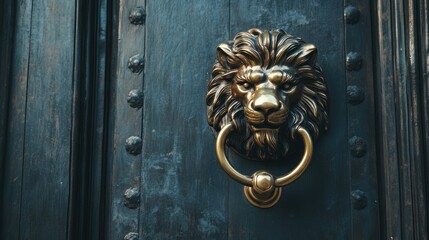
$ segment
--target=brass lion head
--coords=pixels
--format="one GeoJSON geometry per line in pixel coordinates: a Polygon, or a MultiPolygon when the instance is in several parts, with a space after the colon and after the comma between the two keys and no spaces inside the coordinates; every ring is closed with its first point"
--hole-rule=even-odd
{"type": "Polygon", "coordinates": [[[327,90],[321,68],[316,64],[317,48],[312,44],[305,43],[302,39],[288,34],[282,30],[262,31],[258,29],[250,29],[249,31],[238,33],[233,40],[220,44],[217,49],[217,60],[213,67],[212,78],[208,85],[208,91],[206,99],[208,123],[217,132],[228,123],[232,122],[237,130],[228,144],[238,152],[250,158],[266,160],[283,158],[294,144],[293,136],[298,127],[304,127],[316,141],[320,132],[326,130],[328,121],[327,114],[327,90]]]}

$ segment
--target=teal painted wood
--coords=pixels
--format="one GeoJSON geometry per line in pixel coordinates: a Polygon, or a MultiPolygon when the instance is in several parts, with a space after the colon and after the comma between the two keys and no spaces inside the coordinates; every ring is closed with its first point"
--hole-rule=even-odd
{"type": "Polygon", "coordinates": [[[105,220],[104,211],[105,174],[103,169],[105,168],[105,146],[104,137],[107,131],[104,131],[108,119],[105,115],[108,109],[106,101],[107,95],[106,85],[108,85],[106,66],[107,33],[106,28],[107,23],[106,0],[88,1],[82,0],[77,2],[76,19],[76,31],[74,52],[75,56],[73,89],[73,118],[70,167],[70,188],[68,222],[68,239],[105,239],[103,230],[105,220]]]}
{"type": "Polygon", "coordinates": [[[345,23],[345,53],[357,52],[362,57],[362,64],[359,70],[346,71],[347,96],[348,132],[348,138],[351,142],[354,138],[359,138],[366,142],[365,151],[360,154],[351,154],[354,149],[354,145],[349,146],[348,160],[350,163],[350,179],[351,201],[355,203],[351,206],[352,226],[352,233],[353,239],[380,239],[379,203],[377,169],[376,134],[375,110],[374,91],[374,73],[372,60],[374,56],[372,52],[372,32],[367,30],[371,28],[371,6],[370,1],[364,1],[356,0],[351,1],[345,0],[343,5],[346,7],[352,5],[358,9],[360,14],[359,20],[353,24],[345,23]],[[353,102],[350,97],[354,87],[360,89],[364,95],[362,102],[353,102]],[[359,199],[365,198],[365,205],[359,205],[359,199]]]}
{"type": "MultiPolygon", "coordinates": [[[[247,203],[238,184],[230,184],[229,236],[233,239],[351,239],[350,190],[350,165],[348,161],[347,131],[348,121],[346,114],[347,110],[345,71],[343,9],[342,1],[273,1],[269,3],[254,0],[241,0],[231,1],[230,20],[231,27],[230,31],[231,37],[238,32],[254,27],[263,29],[280,28],[293,35],[301,37],[307,42],[315,44],[318,50],[318,61],[323,70],[328,89],[329,105],[329,130],[316,142],[312,161],[308,169],[297,181],[285,187],[279,203],[271,209],[265,210],[255,208],[247,203]]],[[[249,174],[259,168],[266,168],[271,169],[278,174],[289,171],[296,162],[291,159],[283,164],[275,164],[267,165],[257,164],[241,159],[235,159],[236,166],[249,174]]]]}
{"type": "Polygon", "coordinates": [[[376,96],[378,119],[378,132],[379,140],[378,151],[380,155],[379,161],[381,208],[382,238],[411,239],[428,239],[428,195],[429,190],[428,157],[428,116],[427,112],[428,100],[427,70],[428,64],[428,4],[425,0],[415,1],[402,0],[392,1],[379,1],[373,3],[376,11],[374,24],[376,29],[375,54],[374,63],[376,72],[376,96]]]}
{"type": "Polygon", "coordinates": [[[3,184],[1,224],[1,238],[8,239],[18,239],[20,235],[20,218],[22,186],[22,177],[24,157],[24,143],[26,108],[28,74],[30,37],[31,29],[31,17],[32,1],[27,1],[23,4],[16,6],[16,14],[21,17],[16,19],[15,35],[13,45],[14,52],[11,65],[10,98],[8,109],[9,116],[8,123],[5,161],[3,167],[3,184]]]}
{"type": "MultiPolygon", "coordinates": [[[[24,17],[16,19],[14,37],[8,45],[3,45],[13,51],[12,58],[5,61],[13,60],[7,65],[2,65],[0,68],[4,71],[4,66],[8,66],[10,73],[6,76],[1,76],[2,84],[8,83],[10,89],[2,89],[2,91],[9,90],[9,101],[4,102],[6,108],[2,112],[2,117],[5,121],[4,148],[4,155],[0,156],[2,159],[1,173],[2,183],[0,226],[0,238],[7,239],[18,239],[19,233],[19,227],[21,200],[22,166],[23,160],[23,136],[25,120],[25,109],[28,57],[28,39],[31,17],[25,15],[31,11],[31,4],[27,3],[16,7],[15,14],[23,14],[24,17]],[[20,47],[15,47],[20,44],[20,47]]],[[[4,0],[3,4],[8,2],[4,0]]]]}
{"type": "MultiPolygon", "coordinates": [[[[0,57],[0,79],[0,169],[2,169],[5,164],[5,157],[7,134],[7,128],[8,110],[10,86],[11,65],[13,40],[14,36],[15,16],[15,2],[10,0],[6,1],[0,1],[0,57]]],[[[2,178],[2,173],[0,173],[0,194],[2,191],[2,185],[3,187],[2,178]]],[[[0,206],[2,201],[0,197],[0,206]]]]}
{"type": "Polygon", "coordinates": [[[13,52],[13,56],[10,60],[11,71],[10,80],[10,99],[7,111],[9,115],[7,129],[6,153],[2,170],[3,187],[2,191],[1,218],[1,239],[18,239],[22,238],[41,239],[51,238],[62,239],[67,238],[69,204],[70,152],[71,126],[73,117],[71,109],[73,99],[72,94],[74,51],[74,29],[75,3],[69,3],[59,6],[59,1],[39,1],[33,5],[33,1],[22,1],[17,4],[13,14],[17,16],[14,33],[14,42],[8,46],[13,52]]]}
{"type": "Polygon", "coordinates": [[[111,75],[111,79],[109,93],[109,122],[107,152],[108,169],[106,173],[106,187],[107,199],[106,206],[109,209],[106,216],[106,238],[111,239],[123,239],[130,232],[138,232],[139,207],[131,209],[125,205],[124,196],[127,189],[140,188],[141,154],[130,154],[126,149],[126,141],[129,137],[133,136],[141,138],[142,130],[142,121],[143,113],[141,108],[133,108],[128,105],[127,98],[131,90],[142,91],[144,75],[144,72],[136,73],[131,71],[128,66],[129,59],[134,56],[139,54],[143,56],[145,49],[145,25],[134,25],[129,22],[129,13],[136,7],[145,7],[145,0],[133,0],[131,1],[123,1],[111,2],[112,12],[113,16],[118,20],[112,24],[113,29],[111,37],[112,68],[108,69],[111,75]]]}
{"type": "Polygon", "coordinates": [[[141,202],[139,229],[141,239],[225,239],[228,235],[228,185],[230,180],[218,165],[215,155],[215,138],[207,123],[205,98],[207,85],[216,56],[216,48],[219,43],[228,39],[228,16],[229,2],[225,0],[219,1],[204,1],[195,0],[187,2],[146,0],[147,11],[146,26],[144,105],[143,134],[143,153],[141,173],[141,202]]]}
{"type": "Polygon", "coordinates": [[[72,120],[73,60],[75,12],[75,2],[69,1],[43,0],[45,1],[33,1],[31,14],[30,57],[29,56],[27,99],[25,124],[24,159],[23,163],[21,215],[20,223],[21,227],[20,238],[27,239],[67,239],[67,214],[68,210],[70,149],[72,120]]]}
{"type": "MultiPolygon", "coordinates": [[[[141,239],[171,238],[176,239],[346,239],[377,238],[381,229],[383,238],[427,239],[427,193],[428,188],[427,153],[428,118],[426,112],[428,91],[427,78],[427,3],[423,1],[378,1],[372,3],[374,48],[369,45],[369,6],[361,1],[353,1],[363,12],[360,23],[349,29],[342,21],[343,2],[314,0],[307,2],[276,1],[263,3],[251,0],[206,2],[125,1],[123,6],[112,0],[84,2],[44,0],[16,2],[14,42],[6,53],[12,55],[11,68],[5,72],[5,55],[0,55],[0,80],[2,85],[0,100],[1,115],[0,128],[7,131],[0,142],[1,170],[1,194],[0,239],[77,239],[81,238],[122,239],[128,232],[138,232],[141,239]],[[272,209],[262,210],[251,207],[242,194],[242,187],[227,176],[218,165],[214,152],[214,138],[205,119],[205,91],[215,57],[216,45],[251,27],[281,28],[318,45],[320,62],[324,70],[330,93],[330,130],[316,143],[315,156],[309,169],[297,182],[287,187],[279,204],[272,209]],[[368,153],[362,158],[350,157],[347,140],[354,134],[367,136],[368,153]],[[363,54],[364,63],[361,72],[346,73],[344,50],[358,50],[363,54]],[[147,4],[147,20],[144,26],[131,26],[126,14],[134,4],[147,4]],[[126,66],[128,57],[137,49],[146,54],[146,66],[142,74],[131,74],[126,66]],[[126,153],[124,141],[130,134],[143,136],[143,155],[132,156],[126,153]],[[361,105],[347,105],[346,84],[360,85],[365,91],[365,99],[361,105]],[[130,186],[140,189],[141,203],[139,208],[129,209],[124,206],[123,193],[130,186]],[[126,100],[129,90],[141,87],[144,92],[144,109],[130,108],[126,100]],[[367,207],[357,211],[350,202],[350,191],[361,187],[367,194],[367,207]],[[381,206],[381,227],[377,222],[377,179],[380,186],[381,206]],[[374,138],[373,113],[378,112],[377,142],[374,138]],[[375,87],[372,86],[372,58],[375,64],[375,87]],[[379,178],[375,178],[374,165],[380,166],[379,178]],[[5,73],[10,70],[10,78],[5,82],[5,73]],[[379,156],[373,151],[376,144],[379,156]]],[[[235,166],[241,171],[250,174],[258,168],[277,168],[274,172],[278,174],[290,169],[294,163],[264,165],[232,157],[235,166]]]]}
{"type": "MultiPolygon", "coordinates": [[[[229,184],[227,219],[228,228],[226,237],[244,239],[288,236],[293,238],[314,237],[345,239],[351,237],[350,192],[350,175],[347,146],[347,116],[341,113],[346,112],[347,101],[345,97],[344,28],[337,22],[342,21],[343,7],[342,3],[321,7],[321,3],[314,1],[309,5],[276,2],[268,5],[256,2],[232,2],[229,10],[222,13],[229,23],[228,37],[214,43],[219,43],[230,39],[239,31],[244,31],[252,27],[269,28],[283,28],[289,32],[317,45],[319,49],[319,61],[324,69],[330,91],[331,105],[331,125],[335,127],[335,131],[329,131],[317,144],[314,160],[307,174],[295,184],[287,188],[280,204],[272,209],[266,210],[256,209],[247,203],[242,193],[242,187],[230,179],[226,180],[229,184]],[[301,228],[306,225],[306,231],[293,231],[301,228]],[[282,228],[276,225],[282,221],[282,228]]],[[[186,85],[191,78],[184,78],[185,74],[194,69],[208,68],[209,62],[198,61],[195,65],[186,65],[186,61],[176,61],[168,62],[169,72],[162,71],[167,55],[189,59],[201,48],[186,52],[186,46],[193,46],[194,42],[182,45],[175,32],[174,38],[166,38],[174,25],[178,29],[179,36],[187,34],[187,39],[199,41],[201,29],[190,37],[189,32],[196,25],[196,21],[189,21],[200,13],[191,11],[199,5],[194,3],[187,15],[178,17],[161,3],[154,5],[148,4],[148,32],[145,95],[145,112],[150,116],[144,117],[144,145],[143,154],[150,158],[145,157],[142,169],[142,200],[147,216],[143,212],[141,225],[148,230],[140,229],[142,236],[179,236],[180,229],[188,229],[190,225],[172,225],[174,217],[163,213],[175,205],[177,211],[187,213],[189,205],[180,205],[181,189],[185,188],[192,177],[186,170],[180,171],[181,164],[171,170],[173,162],[181,161],[181,155],[198,150],[198,146],[189,143],[191,138],[189,133],[179,131],[187,124],[180,120],[191,104],[193,114],[198,105],[193,93],[177,98],[178,90],[186,91],[186,85]],[[168,189],[167,199],[161,197],[163,186],[163,180],[170,180],[167,176],[161,177],[169,172],[185,186],[174,190],[168,189]],[[183,145],[177,153],[171,155],[172,160],[160,154],[167,154],[165,145],[174,145],[176,140],[183,145]],[[150,183],[152,178],[159,179],[159,183],[154,186],[150,183]],[[158,158],[165,159],[161,167],[152,161],[162,161],[158,158]],[[163,39],[174,40],[171,47],[165,47],[170,42],[163,39]],[[183,75],[177,76],[172,73],[177,69],[183,75]],[[147,80],[153,78],[158,80],[154,82],[147,80]],[[163,54],[163,48],[169,49],[163,54]],[[150,16],[150,11],[157,13],[150,16]],[[175,88],[170,90],[171,83],[175,88]],[[146,219],[157,219],[155,222],[146,219]]],[[[234,164],[250,175],[256,169],[266,166],[239,159],[234,159],[234,164]]],[[[271,164],[270,168],[281,168],[277,172],[286,171],[292,164],[271,164]]],[[[204,129],[206,122],[198,123],[194,126],[204,129]]],[[[200,41],[212,41],[209,35],[200,41]]],[[[181,8],[174,6],[179,13],[181,8]]],[[[183,237],[190,236],[183,232],[183,237]]],[[[221,183],[213,182],[214,186],[221,183]]],[[[205,12],[205,7],[199,10],[205,12]]]]}

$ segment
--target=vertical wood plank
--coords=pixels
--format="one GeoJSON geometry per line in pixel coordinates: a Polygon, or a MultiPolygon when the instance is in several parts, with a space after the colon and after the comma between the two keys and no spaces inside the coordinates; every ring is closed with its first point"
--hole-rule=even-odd
{"type": "MultiPolygon", "coordinates": [[[[96,42],[94,51],[97,59],[93,59],[96,69],[93,69],[96,82],[93,86],[93,106],[88,111],[93,111],[93,120],[91,122],[93,129],[93,135],[89,138],[92,143],[91,150],[89,154],[90,163],[89,168],[91,172],[87,183],[90,195],[84,202],[88,202],[88,208],[91,213],[88,220],[89,224],[85,226],[83,232],[86,233],[89,239],[106,239],[104,231],[107,220],[104,213],[106,204],[105,192],[106,180],[105,174],[106,160],[106,146],[105,141],[107,134],[107,127],[108,119],[106,119],[107,113],[109,108],[107,104],[108,100],[108,89],[109,84],[107,81],[108,69],[110,57],[108,53],[111,49],[107,40],[110,36],[111,29],[108,29],[108,19],[110,16],[107,12],[109,5],[108,0],[99,0],[95,9],[98,13],[94,26],[96,33],[94,37],[96,42]]],[[[88,63],[90,69],[92,64],[88,63]]]]}
{"type": "Polygon", "coordinates": [[[380,164],[381,182],[380,196],[383,196],[381,213],[383,221],[382,233],[384,238],[399,239],[427,239],[428,233],[427,189],[427,171],[423,170],[427,163],[427,149],[424,148],[425,140],[423,136],[421,121],[427,113],[427,109],[422,108],[427,100],[421,100],[421,94],[425,95],[424,82],[425,74],[419,76],[419,69],[418,64],[427,61],[427,53],[420,55],[421,51],[426,52],[427,48],[419,49],[421,42],[425,42],[424,35],[419,35],[418,26],[425,26],[425,19],[427,19],[427,9],[421,8],[421,1],[395,0],[390,1],[377,1],[374,5],[376,17],[375,26],[377,30],[376,55],[374,59],[376,68],[376,87],[382,93],[377,96],[378,101],[380,148],[381,160],[380,164]]]}
{"type": "Polygon", "coordinates": [[[408,101],[409,90],[407,84],[410,76],[406,58],[408,57],[405,49],[408,39],[405,39],[406,30],[405,13],[406,10],[404,6],[405,0],[391,0],[391,6],[393,11],[391,17],[393,27],[392,36],[395,40],[392,45],[393,58],[391,60],[395,65],[393,75],[395,109],[392,109],[395,113],[397,121],[396,130],[401,133],[396,140],[399,170],[398,172],[399,184],[398,188],[400,192],[402,233],[402,239],[414,239],[413,227],[413,206],[411,182],[411,162],[409,158],[408,146],[410,139],[407,137],[403,137],[403,135],[410,135],[408,126],[409,122],[409,115],[411,112],[407,103],[408,101]]]}
{"type": "Polygon", "coordinates": [[[381,142],[378,146],[382,166],[380,170],[381,176],[384,180],[381,190],[382,199],[381,220],[384,227],[382,234],[387,238],[399,239],[401,235],[401,223],[400,216],[397,211],[401,208],[398,199],[400,198],[399,191],[399,180],[396,175],[399,171],[398,164],[397,150],[395,144],[397,131],[390,131],[395,128],[396,123],[395,112],[390,109],[394,109],[394,94],[393,77],[392,73],[394,66],[392,60],[392,43],[390,40],[392,37],[392,24],[389,16],[391,12],[390,1],[379,1],[375,5],[377,21],[377,40],[375,49],[379,49],[375,56],[375,68],[377,72],[377,80],[376,87],[380,93],[377,97],[378,104],[378,121],[384,123],[378,125],[379,128],[378,135],[383,137],[385,140],[381,142]]]}
{"type": "MultiPolygon", "coordinates": [[[[418,51],[417,55],[419,58],[419,77],[420,81],[416,83],[418,85],[416,89],[420,89],[421,93],[421,101],[420,108],[422,125],[423,133],[422,141],[423,147],[423,159],[427,159],[423,162],[423,166],[425,171],[425,175],[424,179],[422,179],[426,187],[426,194],[425,196],[427,205],[425,209],[429,208],[429,148],[429,115],[427,109],[429,109],[429,51],[428,53],[429,45],[429,2],[424,0],[418,0],[417,5],[418,17],[416,18],[418,22],[417,26],[418,26],[417,34],[418,38],[417,42],[418,44],[418,51]]],[[[426,221],[429,222],[429,212],[426,216],[426,221]]]]}
{"type": "Polygon", "coordinates": [[[8,119],[6,154],[3,169],[3,186],[1,212],[1,222],[0,226],[2,239],[18,239],[20,232],[20,223],[22,176],[24,153],[26,105],[27,101],[27,87],[28,75],[29,51],[31,27],[31,19],[32,1],[25,1],[16,5],[16,16],[22,16],[16,19],[15,32],[13,48],[13,56],[12,60],[9,112],[9,121],[8,119]]]}
{"type": "Polygon", "coordinates": [[[11,60],[13,43],[13,39],[15,23],[15,1],[6,0],[0,2],[0,114],[0,183],[0,193],[2,186],[2,171],[4,162],[5,154],[5,146],[7,137],[6,133],[8,114],[8,109],[10,85],[10,78],[11,60]]]}
{"type": "Polygon", "coordinates": [[[28,81],[26,114],[23,173],[20,231],[20,238],[27,239],[67,239],[67,229],[69,185],[70,146],[72,113],[71,109],[73,80],[75,5],[74,1],[41,0],[43,1],[33,1],[31,16],[30,56],[28,70],[28,81]]]}
{"type": "MultiPolygon", "coordinates": [[[[342,1],[272,1],[240,0],[231,2],[231,38],[239,31],[245,31],[250,28],[271,29],[281,28],[293,35],[301,37],[308,42],[314,43],[318,49],[318,61],[323,69],[329,92],[329,129],[315,144],[313,159],[307,171],[294,183],[285,187],[279,203],[271,209],[257,209],[250,205],[245,199],[242,192],[242,187],[238,184],[231,184],[230,190],[229,233],[229,239],[267,239],[271,238],[310,239],[351,239],[350,192],[349,180],[350,176],[349,164],[347,160],[347,130],[346,101],[344,41],[344,31],[342,23],[343,11],[342,1]]],[[[257,168],[255,163],[242,159],[237,159],[234,163],[240,169],[250,175],[257,168]]],[[[281,165],[262,166],[281,173],[289,170],[292,166],[286,163],[281,165]]]]}
{"type": "Polygon", "coordinates": [[[369,1],[351,0],[346,0],[344,3],[344,9],[348,8],[352,6],[358,9],[360,15],[357,22],[350,24],[344,18],[345,36],[345,52],[347,55],[352,52],[359,54],[362,60],[360,69],[346,70],[346,78],[348,101],[347,111],[348,117],[348,138],[352,141],[349,147],[348,160],[350,163],[350,175],[351,201],[355,203],[351,205],[352,227],[352,235],[353,239],[380,239],[380,234],[377,166],[376,137],[375,107],[374,94],[378,94],[374,91],[372,42],[371,21],[371,6],[369,1]],[[359,154],[352,154],[359,149],[358,144],[352,142],[357,138],[363,140],[365,145],[363,151],[359,154]],[[352,96],[359,91],[361,91],[363,95],[361,102],[354,100],[352,96]]]}
{"type": "Polygon", "coordinates": [[[419,63],[427,61],[429,53],[420,57],[419,44],[423,39],[420,38],[418,26],[427,24],[427,18],[424,14],[420,15],[418,11],[419,9],[418,1],[410,0],[405,0],[402,17],[405,25],[404,42],[406,50],[402,60],[406,62],[407,68],[407,77],[401,80],[405,86],[401,89],[403,101],[400,106],[402,110],[400,111],[403,124],[400,128],[401,132],[408,134],[407,140],[402,137],[404,149],[401,154],[403,159],[408,159],[410,162],[403,165],[410,165],[410,185],[413,210],[411,218],[413,219],[413,237],[416,239],[429,239],[429,210],[428,212],[429,203],[428,198],[429,186],[425,180],[425,176],[428,177],[429,172],[425,171],[424,167],[428,165],[429,161],[425,154],[424,137],[422,116],[427,115],[427,109],[420,109],[424,104],[424,97],[422,100],[421,83],[426,79],[420,75],[419,63]]]}
{"type": "Polygon", "coordinates": [[[81,0],[76,2],[76,15],[75,58],[73,90],[73,119],[71,143],[70,178],[70,189],[68,219],[68,239],[105,239],[100,234],[104,219],[102,214],[104,207],[104,199],[101,195],[104,184],[102,174],[105,161],[103,161],[104,149],[103,139],[106,119],[104,117],[106,110],[105,104],[106,92],[106,70],[105,66],[106,60],[106,0],[91,1],[81,0]]]}
{"type": "Polygon", "coordinates": [[[144,90],[143,149],[143,160],[141,171],[142,183],[141,192],[142,198],[140,220],[140,239],[227,239],[228,210],[227,206],[228,192],[228,177],[218,165],[215,153],[215,138],[207,123],[205,98],[207,85],[216,56],[216,48],[219,43],[228,40],[228,17],[229,1],[206,1],[192,0],[183,2],[179,1],[169,1],[147,0],[145,86],[144,90]]]}
{"type": "Polygon", "coordinates": [[[145,46],[145,25],[135,25],[130,23],[129,16],[131,11],[137,7],[145,7],[145,0],[123,0],[119,1],[110,1],[113,13],[113,26],[114,30],[111,45],[112,62],[109,111],[110,120],[109,125],[107,154],[108,158],[108,171],[106,175],[108,200],[107,204],[109,211],[106,217],[107,228],[105,237],[108,239],[122,239],[129,233],[138,233],[139,204],[136,204],[135,208],[128,208],[124,203],[124,194],[127,189],[140,189],[140,181],[141,154],[131,154],[127,152],[125,146],[127,138],[133,136],[141,138],[142,124],[142,108],[131,108],[127,102],[127,98],[131,90],[142,91],[143,83],[143,73],[136,73],[131,71],[128,67],[128,62],[130,58],[138,54],[143,55],[145,46]]]}

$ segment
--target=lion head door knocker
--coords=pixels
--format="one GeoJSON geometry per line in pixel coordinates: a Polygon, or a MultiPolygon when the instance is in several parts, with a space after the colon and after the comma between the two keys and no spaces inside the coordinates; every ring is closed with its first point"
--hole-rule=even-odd
{"type": "Polygon", "coordinates": [[[255,206],[265,208],[273,206],[280,199],[282,187],[296,180],[307,168],[312,157],[313,149],[313,140],[316,140],[321,132],[326,130],[328,121],[327,112],[327,90],[321,69],[316,62],[317,50],[313,44],[305,43],[302,39],[288,34],[282,30],[262,31],[258,29],[250,29],[250,31],[238,33],[233,40],[220,44],[217,49],[217,60],[213,67],[212,78],[208,85],[208,90],[206,98],[208,123],[217,132],[216,151],[221,167],[235,180],[244,185],[244,193],[249,202],[255,206]],[[287,153],[298,144],[304,143],[304,151],[301,161],[291,172],[282,176],[276,177],[267,171],[257,171],[251,176],[243,175],[233,168],[225,154],[225,143],[228,138],[227,145],[244,157],[262,161],[283,161],[287,153]]]}

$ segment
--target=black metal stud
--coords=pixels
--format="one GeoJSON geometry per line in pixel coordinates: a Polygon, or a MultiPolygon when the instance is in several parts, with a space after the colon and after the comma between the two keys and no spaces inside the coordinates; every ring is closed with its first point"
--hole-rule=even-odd
{"type": "Polygon", "coordinates": [[[140,194],[137,188],[130,188],[126,190],[124,194],[124,205],[129,208],[132,209],[139,207],[140,201],[140,194]]]}
{"type": "Polygon", "coordinates": [[[136,7],[130,11],[129,18],[130,23],[136,25],[141,25],[144,23],[146,15],[145,10],[143,7],[139,6],[137,7],[136,7]]]}
{"type": "Polygon", "coordinates": [[[360,54],[356,52],[350,52],[347,54],[346,61],[346,67],[348,71],[356,71],[361,69],[362,65],[362,58],[360,54]]]}
{"type": "Polygon", "coordinates": [[[358,10],[355,6],[349,5],[344,9],[344,17],[347,24],[355,24],[359,21],[360,17],[360,13],[359,8],[358,10]]]}
{"type": "Polygon", "coordinates": [[[140,137],[136,136],[132,136],[126,139],[126,141],[125,146],[126,150],[129,154],[136,155],[140,154],[142,150],[142,140],[140,137]]]}
{"type": "Polygon", "coordinates": [[[128,68],[134,73],[141,73],[144,69],[144,57],[142,54],[138,54],[131,57],[128,62],[128,68]]]}
{"type": "Polygon", "coordinates": [[[349,139],[349,146],[351,154],[355,157],[362,157],[366,154],[367,150],[367,146],[366,142],[363,138],[355,136],[354,136],[349,139]]]}
{"type": "Polygon", "coordinates": [[[359,210],[364,209],[367,205],[367,198],[364,192],[360,190],[355,190],[351,192],[351,195],[352,205],[354,209],[359,210]]]}
{"type": "Polygon", "coordinates": [[[352,85],[347,87],[347,98],[349,103],[353,105],[356,105],[362,103],[365,97],[364,91],[359,87],[355,85],[352,85]]]}
{"type": "Polygon", "coordinates": [[[140,109],[143,105],[143,93],[140,91],[136,89],[129,91],[129,93],[127,99],[127,101],[130,107],[140,109]]]}

